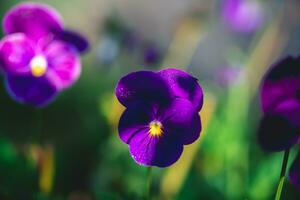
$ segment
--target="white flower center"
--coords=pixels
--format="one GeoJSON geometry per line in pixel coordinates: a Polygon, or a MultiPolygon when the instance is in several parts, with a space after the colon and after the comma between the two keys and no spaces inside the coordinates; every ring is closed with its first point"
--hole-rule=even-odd
{"type": "Polygon", "coordinates": [[[36,55],[38,56],[33,57],[30,62],[30,66],[31,70],[33,76],[38,77],[40,77],[44,75],[47,69],[48,64],[47,61],[44,56],[40,55],[36,55]]]}

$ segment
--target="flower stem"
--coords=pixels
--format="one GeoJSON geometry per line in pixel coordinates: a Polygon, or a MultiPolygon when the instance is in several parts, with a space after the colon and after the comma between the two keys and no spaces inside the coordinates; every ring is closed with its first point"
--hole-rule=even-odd
{"type": "Polygon", "coordinates": [[[282,165],[280,177],[279,183],[277,188],[276,197],[275,195],[275,200],[280,200],[283,187],[285,179],[285,175],[288,161],[289,153],[289,149],[285,151],[283,160],[282,165]]]}
{"type": "Polygon", "coordinates": [[[34,123],[36,124],[36,132],[34,136],[34,139],[33,140],[39,143],[39,142],[43,141],[43,128],[44,124],[43,119],[43,114],[41,109],[36,109],[35,112],[35,119],[34,123]]]}
{"type": "Polygon", "coordinates": [[[147,178],[146,187],[145,198],[146,200],[150,200],[151,198],[151,187],[152,179],[152,175],[151,170],[152,172],[152,167],[148,167],[147,172],[147,178]]]}

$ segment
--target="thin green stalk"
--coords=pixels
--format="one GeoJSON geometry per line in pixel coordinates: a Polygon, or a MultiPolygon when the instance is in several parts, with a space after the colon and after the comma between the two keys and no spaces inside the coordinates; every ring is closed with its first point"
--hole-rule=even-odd
{"type": "Polygon", "coordinates": [[[285,179],[285,175],[288,161],[289,153],[289,149],[285,151],[283,160],[282,165],[281,171],[280,178],[276,194],[275,199],[276,200],[280,200],[283,187],[285,179]]]}
{"type": "Polygon", "coordinates": [[[31,141],[34,141],[38,143],[42,141],[43,141],[43,125],[44,127],[43,114],[42,109],[37,109],[33,112],[35,112],[35,122],[34,120],[35,129],[36,129],[34,134],[33,135],[33,140],[31,141]]]}
{"type": "Polygon", "coordinates": [[[147,179],[146,186],[145,199],[147,200],[151,200],[151,189],[152,179],[152,175],[151,170],[152,172],[152,167],[148,167],[147,172],[147,179]]]}

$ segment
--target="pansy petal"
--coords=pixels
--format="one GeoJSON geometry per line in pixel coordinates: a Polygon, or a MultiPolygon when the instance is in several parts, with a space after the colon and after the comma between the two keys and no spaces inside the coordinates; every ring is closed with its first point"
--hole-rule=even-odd
{"type": "Polygon", "coordinates": [[[81,72],[81,66],[79,56],[77,51],[72,46],[67,43],[57,40],[50,43],[44,51],[46,57],[48,62],[48,67],[46,75],[49,80],[51,80],[52,84],[56,86],[58,89],[62,89],[70,87],[79,77],[81,72]]]}
{"type": "Polygon", "coordinates": [[[141,71],[137,72],[134,72],[127,75],[120,80],[116,86],[115,93],[119,101],[126,107],[132,103],[139,100],[144,101],[152,102],[156,102],[160,104],[164,104],[168,103],[171,98],[170,93],[169,87],[161,77],[157,73],[148,71],[141,71]]]}
{"type": "Polygon", "coordinates": [[[181,70],[173,68],[169,68],[171,69],[167,69],[159,71],[158,74],[164,79],[171,89],[172,93],[172,95],[177,97],[184,98],[188,99],[194,106],[198,111],[202,108],[203,102],[203,93],[201,88],[196,78],[193,77],[187,73],[181,70]]]}
{"type": "Polygon", "coordinates": [[[153,137],[149,136],[149,134],[146,130],[142,130],[137,133],[131,140],[129,146],[130,144],[130,152],[133,158],[138,164],[148,166],[166,167],[171,165],[177,161],[182,153],[184,147],[179,143],[177,139],[173,137],[168,137],[167,135],[160,137],[153,137]]]}
{"type": "Polygon", "coordinates": [[[290,168],[289,173],[289,177],[292,184],[300,191],[300,154],[299,152],[296,158],[293,162],[293,163],[290,168]]]}
{"type": "Polygon", "coordinates": [[[12,98],[21,103],[24,103],[39,107],[44,106],[51,102],[54,98],[56,96],[57,92],[56,88],[46,79],[42,77],[40,78],[36,78],[32,76],[16,75],[7,74],[6,79],[6,85],[9,93],[12,98]]]}
{"type": "Polygon", "coordinates": [[[258,140],[261,145],[263,149],[270,151],[280,151],[285,150],[289,148],[298,142],[300,138],[300,104],[296,99],[292,99],[281,102],[273,111],[265,114],[265,115],[261,121],[258,132],[258,140]]]}
{"type": "Polygon", "coordinates": [[[123,113],[120,119],[118,127],[119,135],[122,141],[128,144],[132,138],[133,137],[140,131],[147,131],[149,130],[148,126],[149,122],[151,122],[153,114],[151,113],[153,113],[152,109],[149,104],[142,102],[138,102],[131,104],[123,113]]]}
{"type": "Polygon", "coordinates": [[[68,30],[64,30],[58,34],[57,38],[71,44],[72,45],[81,53],[85,52],[89,47],[89,43],[88,42],[85,38],[86,37],[81,36],[79,33],[68,30]]]}
{"type": "Polygon", "coordinates": [[[182,142],[180,143],[185,145],[193,143],[199,137],[201,129],[201,124],[200,117],[198,113],[194,108],[190,101],[186,100],[187,99],[175,98],[169,106],[159,110],[159,114],[157,114],[161,117],[157,120],[162,121],[164,134],[172,135],[172,137],[176,137],[182,142]]]}
{"type": "Polygon", "coordinates": [[[0,42],[0,67],[4,72],[18,74],[28,74],[30,71],[29,64],[35,53],[33,45],[31,42],[24,34],[20,33],[15,33],[17,34],[13,34],[5,36],[0,42]]]}
{"type": "Polygon", "coordinates": [[[261,99],[263,110],[264,112],[268,112],[276,107],[278,103],[285,99],[294,98],[299,98],[300,88],[300,57],[296,58],[292,57],[287,57],[287,58],[274,65],[266,75],[262,84],[261,95],[261,99]]]}
{"type": "Polygon", "coordinates": [[[59,32],[62,30],[62,20],[58,12],[53,8],[44,4],[28,2],[24,3],[21,3],[15,6],[10,10],[8,11],[3,20],[3,28],[5,33],[8,34],[14,33],[21,32],[25,34],[30,38],[36,41],[44,37],[49,37],[51,34],[59,32]]]}

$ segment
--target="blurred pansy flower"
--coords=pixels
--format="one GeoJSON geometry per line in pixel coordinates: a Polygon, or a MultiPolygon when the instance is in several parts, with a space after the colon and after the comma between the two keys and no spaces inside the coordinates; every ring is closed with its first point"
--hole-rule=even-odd
{"type": "Polygon", "coordinates": [[[144,48],[143,53],[144,63],[150,65],[157,64],[161,56],[160,55],[159,49],[153,44],[147,44],[144,48]]]}
{"type": "Polygon", "coordinates": [[[172,164],[178,160],[183,150],[183,146],[194,142],[199,136],[201,129],[201,125],[200,118],[198,113],[202,107],[203,101],[203,91],[195,78],[183,71],[172,68],[156,72],[146,71],[140,71],[131,73],[122,78],[118,83],[115,92],[118,99],[126,108],[120,119],[118,128],[120,137],[123,142],[129,145],[130,153],[135,161],[140,165],[151,166],[166,167],[172,164]]]}
{"type": "Polygon", "coordinates": [[[260,28],[263,23],[264,17],[264,11],[261,4],[256,0],[225,0],[223,6],[223,17],[225,22],[234,30],[240,32],[251,32],[255,31],[260,28]]]}
{"type": "Polygon", "coordinates": [[[218,85],[222,87],[227,87],[233,84],[238,78],[241,74],[241,68],[237,67],[226,66],[219,69],[218,70],[215,74],[215,80],[218,85]]]}
{"type": "MultiPolygon", "coordinates": [[[[262,108],[264,112],[264,115],[261,121],[258,132],[258,140],[263,149],[270,151],[282,151],[287,150],[300,141],[300,57],[288,57],[274,65],[266,75],[262,84],[261,95],[262,108]]],[[[290,180],[300,191],[300,153],[292,165],[290,171],[290,180]]]]}
{"type": "Polygon", "coordinates": [[[44,4],[27,2],[16,5],[5,14],[3,21],[3,30],[5,35],[0,42],[0,68],[4,75],[7,88],[12,98],[19,102],[33,105],[38,107],[47,105],[60,91],[69,87],[80,77],[81,67],[79,54],[85,51],[88,47],[88,41],[77,33],[64,29],[62,19],[56,10],[44,4]]]}

